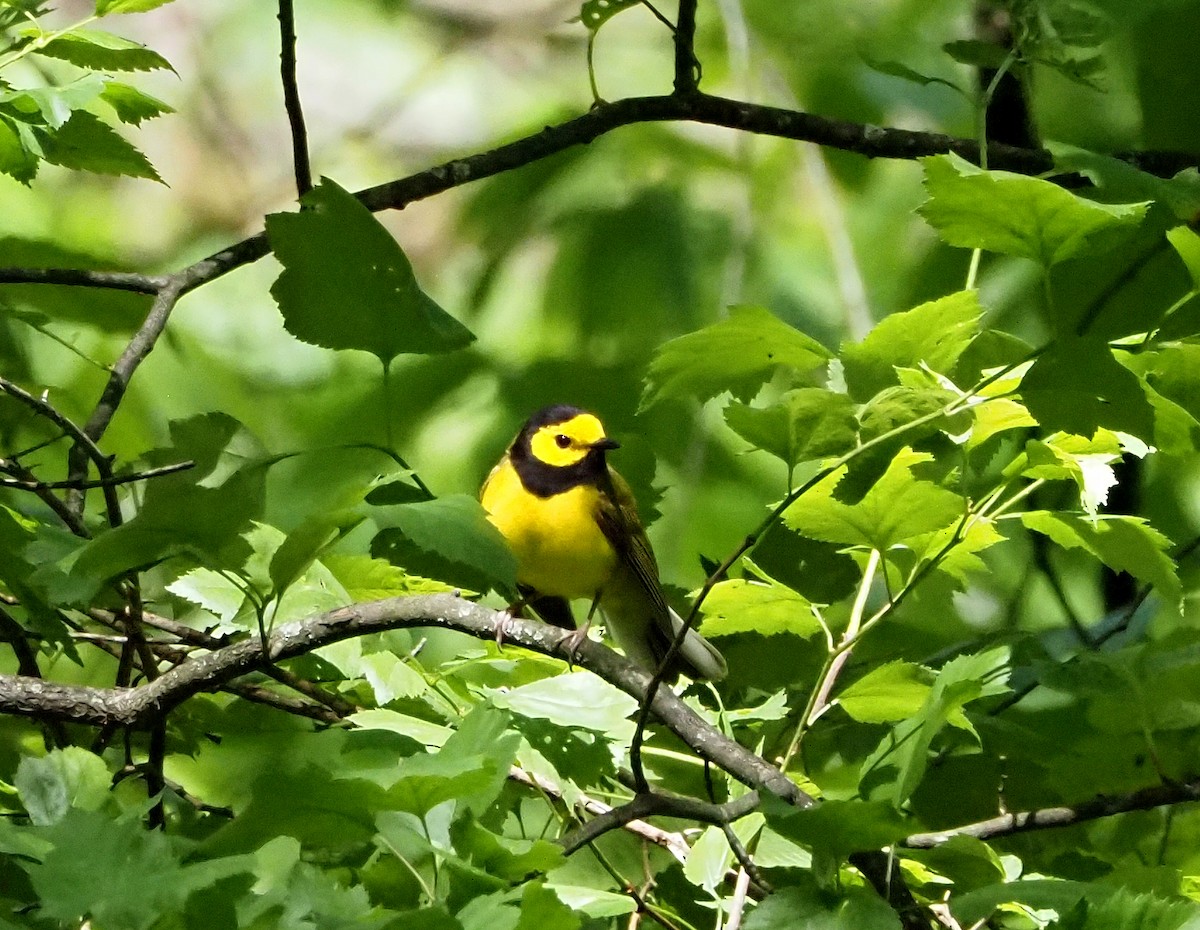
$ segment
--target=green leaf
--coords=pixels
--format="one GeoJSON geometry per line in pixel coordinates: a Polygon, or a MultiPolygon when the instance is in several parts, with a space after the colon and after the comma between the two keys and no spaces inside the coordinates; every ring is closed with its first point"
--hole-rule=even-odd
{"type": "Polygon", "coordinates": [[[553,890],[546,887],[545,882],[540,880],[526,884],[521,900],[521,917],[516,930],[579,930],[582,922],[578,913],[567,907],[553,890]]]}
{"type": "Polygon", "coordinates": [[[362,656],[359,663],[361,670],[374,692],[376,700],[381,706],[401,697],[418,697],[427,692],[430,687],[423,676],[400,657],[388,652],[378,652],[362,656]]]}
{"type": "Polygon", "coordinates": [[[974,40],[961,40],[945,43],[941,48],[953,59],[961,64],[977,68],[989,68],[996,69],[1002,66],[1009,54],[1008,50],[997,44],[974,40]]]}
{"type": "Polygon", "coordinates": [[[494,705],[528,717],[543,718],[561,726],[582,728],[603,734],[615,742],[622,742],[631,735],[633,726],[627,718],[638,708],[635,700],[589,672],[579,671],[544,679],[507,690],[486,689],[485,693],[494,705]]]}
{"type": "Polygon", "coordinates": [[[24,137],[29,130],[0,113],[0,174],[5,174],[26,185],[36,176],[40,159],[32,147],[33,139],[24,137]]]}
{"type": "Polygon", "coordinates": [[[515,883],[527,879],[531,874],[549,872],[566,862],[561,846],[546,840],[511,839],[486,829],[472,818],[462,818],[451,827],[451,835],[457,852],[477,867],[505,881],[515,883]]]}
{"type": "Polygon", "coordinates": [[[301,212],[272,214],[265,219],[272,250],[285,268],[270,290],[284,318],[285,328],[299,340],[330,349],[359,349],[376,355],[384,365],[402,353],[432,354],[452,351],[468,345],[475,337],[431,299],[418,285],[410,262],[398,244],[367,208],[334,182],[325,178],[301,199],[301,212]]]}
{"type": "Polygon", "coordinates": [[[788,634],[807,638],[822,630],[812,604],[795,590],[776,582],[764,582],[742,579],[734,579],[718,583],[712,588],[701,609],[704,616],[703,632],[706,637],[718,637],[750,632],[765,636],[788,634]]]}
{"type": "Polygon", "coordinates": [[[549,762],[560,777],[581,785],[599,785],[606,777],[615,777],[615,765],[609,740],[600,733],[559,725],[546,718],[530,717],[514,712],[512,725],[525,739],[531,748],[549,762]]]}
{"type": "Polygon", "coordinates": [[[1139,225],[1149,207],[1147,203],[1103,204],[1085,200],[1048,181],[999,171],[984,171],[953,153],[923,158],[926,188],[929,198],[917,211],[938,231],[941,238],[950,245],[980,249],[1028,258],[1048,267],[1087,250],[1097,253],[1111,248],[1139,225]]]}
{"type": "Polygon", "coordinates": [[[917,716],[931,691],[934,675],[924,667],[900,660],[896,660],[873,669],[838,695],[837,702],[854,720],[865,723],[889,723],[917,716]]]}
{"type": "Polygon", "coordinates": [[[115,821],[96,812],[73,809],[45,833],[55,846],[40,863],[24,864],[39,902],[39,914],[43,919],[77,922],[88,917],[105,926],[147,930],[166,913],[178,913],[193,890],[206,887],[226,877],[249,870],[251,858],[238,856],[183,865],[169,838],[160,831],[146,831],[136,817],[126,816],[115,821]]]}
{"type": "Polygon", "coordinates": [[[161,178],[143,154],[119,135],[113,129],[89,112],[80,110],[74,112],[66,123],[56,131],[39,130],[45,161],[68,168],[109,175],[139,177],[161,182],[161,178]]]}
{"type": "Polygon", "coordinates": [[[1045,535],[1064,548],[1079,548],[1088,552],[1115,572],[1126,572],[1144,584],[1151,584],[1172,608],[1179,609],[1182,590],[1175,564],[1167,553],[1171,545],[1169,540],[1140,517],[1120,515],[1085,516],[1044,511],[1034,511],[1021,514],[1021,521],[1027,528],[1045,535]]]}
{"type": "Polygon", "coordinates": [[[914,476],[914,468],[932,460],[932,455],[904,449],[894,457],[884,474],[856,504],[846,504],[836,498],[837,485],[846,474],[846,467],[837,469],[792,504],[783,514],[783,520],[788,527],[814,539],[843,544],[868,546],[884,552],[915,537],[944,528],[960,520],[967,505],[960,496],[931,482],[914,476]]]}
{"type": "Polygon", "coordinates": [[[754,306],[731,307],[728,317],[701,330],[672,339],[660,347],[648,369],[640,410],[644,410],[664,399],[694,398],[703,401],[727,391],[742,400],[749,400],[774,371],[785,367],[802,374],[826,362],[831,357],[828,351],[809,336],[781,321],[766,309],[754,306]]]}
{"type": "Polygon", "coordinates": [[[590,32],[594,33],[607,21],[621,11],[641,4],[642,0],[584,0],[581,7],[580,20],[590,32]]]}
{"type": "Polygon", "coordinates": [[[875,849],[890,845],[913,831],[912,824],[886,802],[874,801],[829,799],[807,809],[798,810],[773,797],[764,800],[763,811],[771,828],[782,836],[816,851],[821,851],[839,860],[854,852],[875,849]]]}
{"type": "Polygon", "coordinates": [[[709,825],[692,845],[683,869],[684,877],[692,884],[711,894],[723,884],[725,874],[734,859],[723,831],[717,827],[709,825]]]}
{"type": "Polygon", "coordinates": [[[290,533],[273,555],[269,569],[273,590],[277,593],[283,592],[306,571],[322,553],[359,525],[366,518],[361,514],[349,510],[311,517],[290,533]]]}
{"type": "Polygon", "coordinates": [[[1099,427],[1126,432],[1152,442],[1155,425],[1153,408],[1137,375],[1117,362],[1104,339],[1085,336],[1058,339],[1039,356],[1021,382],[1020,394],[1030,413],[1047,431],[1059,430],[1080,435],[1091,435],[1099,427]]]}
{"type": "Polygon", "coordinates": [[[163,114],[175,112],[170,105],[127,84],[115,81],[107,81],[100,96],[113,110],[118,119],[124,123],[138,126],[145,120],[154,118],[163,114]]]}
{"type": "Polygon", "coordinates": [[[95,14],[99,17],[115,13],[133,13],[149,11],[164,5],[172,0],[96,0],[95,14]]]}
{"type": "Polygon", "coordinates": [[[1118,437],[1107,430],[1097,430],[1092,438],[1062,434],[1053,437],[1047,441],[1030,440],[1025,447],[1026,464],[1021,473],[1027,477],[1050,480],[1068,479],[1073,481],[1079,486],[1081,503],[1086,513],[1095,514],[1100,506],[1106,502],[1110,490],[1117,482],[1113,465],[1121,460],[1123,453],[1118,437]]]}
{"type": "Polygon", "coordinates": [[[900,930],[902,925],[896,912],[877,894],[862,886],[846,886],[836,894],[823,892],[813,886],[782,888],[755,907],[743,924],[745,930],[795,930],[802,927],[806,930],[900,930]]]}
{"type": "Polygon", "coordinates": [[[77,29],[57,37],[39,49],[40,54],[66,61],[80,68],[99,71],[133,71],[174,70],[168,61],[156,52],[134,41],[103,31],[77,29]]]}
{"type": "Polygon", "coordinates": [[[1200,236],[1188,226],[1179,225],[1167,231],[1166,237],[1178,254],[1188,271],[1195,289],[1200,289],[1200,236]]]}
{"type": "Polygon", "coordinates": [[[853,402],[844,394],[817,388],[805,388],[786,393],[776,404],[766,408],[756,408],[735,401],[726,407],[725,418],[731,429],[749,443],[779,458],[790,468],[801,462],[846,452],[855,445],[858,426],[853,402]]]}
{"type": "Polygon", "coordinates": [[[579,886],[550,881],[546,886],[568,907],[592,919],[598,920],[632,914],[638,906],[628,894],[606,891],[586,886],[579,886]]]}
{"type": "Polygon", "coordinates": [[[844,346],[842,352],[846,381],[852,395],[865,400],[887,387],[901,383],[896,368],[927,368],[940,374],[949,374],[959,358],[977,334],[982,310],[975,289],[955,293],[920,305],[909,311],[889,315],[874,327],[861,343],[844,346]]]}
{"type": "Polygon", "coordinates": [[[322,557],[323,563],[356,603],[403,595],[447,592],[454,589],[451,585],[410,574],[385,560],[361,555],[328,554],[322,557]]]}
{"type": "Polygon", "coordinates": [[[478,590],[497,587],[503,590],[515,588],[516,562],[503,537],[487,519],[486,513],[476,499],[463,495],[454,495],[430,501],[374,508],[372,513],[384,527],[372,543],[373,555],[388,554],[390,560],[408,568],[413,561],[411,549],[400,548],[399,542],[407,542],[435,560],[431,571],[422,570],[425,566],[418,567],[418,573],[453,580],[458,577],[466,578],[466,586],[478,590]]]}
{"type": "Polygon", "coordinates": [[[88,106],[103,93],[104,83],[99,76],[89,74],[63,85],[0,91],[0,101],[14,116],[19,114],[36,123],[39,116],[41,122],[53,129],[57,129],[65,124],[76,111],[88,106]]]}
{"type": "Polygon", "coordinates": [[[1105,195],[1105,199],[1112,201],[1154,200],[1165,205],[1180,221],[1187,222],[1200,212],[1200,180],[1194,171],[1183,172],[1171,179],[1161,178],[1140,170],[1125,160],[1060,143],[1048,141],[1045,147],[1054,154],[1056,166],[1066,172],[1077,172],[1089,178],[1105,195]]]}
{"type": "Polygon", "coordinates": [[[973,727],[962,711],[966,705],[983,697],[999,694],[1008,690],[1003,678],[1008,666],[1008,651],[1002,647],[975,654],[962,655],[946,663],[939,672],[920,711],[916,716],[900,722],[863,765],[864,773],[870,772],[880,762],[890,757],[890,763],[898,767],[898,776],[893,786],[892,803],[898,808],[908,800],[924,776],[929,760],[929,750],[936,735],[948,724],[976,735],[973,727]]]}
{"type": "Polygon", "coordinates": [[[99,810],[110,797],[111,777],[103,759],[79,747],[68,747],[52,752],[41,758],[23,757],[18,767],[14,782],[26,811],[34,825],[46,826],[59,822],[70,809],[99,810]]]}
{"type": "Polygon", "coordinates": [[[1153,894],[1139,893],[1126,887],[1118,887],[1109,895],[1100,895],[1094,900],[1087,896],[1055,925],[1056,930],[1126,930],[1131,927],[1140,930],[1197,930],[1200,926],[1200,904],[1192,900],[1168,898],[1153,894]]]}
{"type": "Polygon", "coordinates": [[[917,71],[901,62],[890,60],[881,61],[864,57],[863,60],[867,67],[881,74],[896,77],[921,86],[941,85],[955,91],[961,95],[966,96],[960,87],[951,81],[940,77],[927,75],[917,71]]]}

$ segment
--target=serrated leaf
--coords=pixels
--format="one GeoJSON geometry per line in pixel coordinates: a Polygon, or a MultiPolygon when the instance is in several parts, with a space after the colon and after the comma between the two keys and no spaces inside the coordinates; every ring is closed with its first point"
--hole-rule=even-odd
{"type": "Polygon", "coordinates": [[[401,568],[385,560],[362,555],[326,554],[321,560],[355,603],[405,595],[445,592],[453,590],[453,586],[434,580],[408,574],[401,568]]]}
{"type": "Polygon", "coordinates": [[[1171,541],[1140,517],[1120,515],[1103,515],[1091,517],[1066,513],[1032,511],[1021,514],[1021,521],[1027,528],[1045,535],[1064,548],[1080,548],[1090,553],[1115,572],[1126,572],[1143,583],[1152,585],[1169,604],[1178,609],[1182,591],[1175,564],[1167,554],[1171,541]]]}
{"type": "Polygon", "coordinates": [[[731,429],[749,443],[781,459],[790,468],[801,462],[846,452],[855,446],[857,434],[857,421],[853,402],[844,394],[817,388],[805,388],[786,393],[777,404],[764,408],[757,408],[734,401],[725,408],[725,419],[731,429]]]}
{"type": "Polygon", "coordinates": [[[76,29],[55,38],[40,48],[39,54],[66,61],[80,68],[101,71],[135,71],[174,70],[168,61],[156,52],[134,41],[103,31],[76,29]]]}
{"type": "Polygon", "coordinates": [[[301,198],[301,212],[271,214],[265,219],[272,250],[285,268],[270,290],[283,315],[285,327],[297,339],[330,349],[357,349],[375,354],[385,366],[400,353],[428,354],[449,352],[467,346],[475,336],[422,291],[403,250],[366,207],[327,177],[301,198]]]}
{"type": "Polygon", "coordinates": [[[1103,339],[1091,337],[1066,337],[1056,341],[1038,357],[1021,382],[1020,395],[1031,415],[1048,431],[1060,430],[1077,435],[1091,435],[1099,426],[1131,434],[1148,441],[1154,441],[1154,411],[1138,377],[1115,359],[1111,350],[1103,339]]]}
{"type": "Polygon", "coordinates": [[[1112,247],[1141,223],[1149,203],[1103,204],[1083,199],[1048,181],[1000,171],[984,171],[953,153],[923,158],[928,199],[917,211],[938,231],[941,238],[950,245],[980,249],[1028,258],[1048,267],[1087,250],[1095,253],[1112,247]]]}
{"type": "Polygon", "coordinates": [[[784,634],[807,637],[819,632],[821,628],[810,602],[797,592],[781,584],[738,579],[718,583],[711,589],[701,608],[704,616],[703,631],[705,636],[714,637],[750,632],[765,636],[784,634]]]}
{"type": "Polygon", "coordinates": [[[847,383],[851,394],[862,399],[870,398],[886,387],[900,383],[896,368],[925,368],[947,375],[977,334],[982,311],[976,290],[965,290],[925,303],[908,311],[889,315],[876,325],[860,343],[844,346],[841,354],[847,383]]]}
{"type": "Polygon", "coordinates": [[[111,107],[118,119],[127,124],[138,126],[145,120],[154,118],[161,115],[175,112],[174,108],[164,102],[129,85],[115,81],[106,81],[100,98],[111,107]]]}
{"type": "Polygon", "coordinates": [[[86,111],[76,110],[62,127],[55,131],[38,130],[45,161],[68,168],[109,175],[137,177],[162,182],[161,178],[143,154],[98,118],[86,111]]]}
{"type": "Polygon", "coordinates": [[[226,575],[208,568],[197,568],[186,573],[167,585],[168,591],[205,609],[226,624],[233,620],[246,601],[246,592],[226,575]]]}
{"type": "Polygon", "coordinates": [[[642,0],[584,0],[581,7],[580,20],[590,32],[594,33],[606,22],[618,13],[624,10],[641,4],[642,0]]]}
{"type": "Polygon", "coordinates": [[[727,391],[742,400],[749,400],[774,371],[785,367],[801,373],[809,371],[828,360],[831,353],[812,338],[783,322],[764,308],[753,306],[732,307],[727,318],[698,331],[675,338],[661,346],[649,366],[640,409],[645,410],[661,400],[691,398],[703,401],[727,391]]]}
{"type": "Polygon", "coordinates": [[[782,518],[788,527],[814,539],[843,544],[868,546],[883,552],[908,540],[946,527],[960,520],[966,508],[966,502],[957,494],[914,475],[913,468],[933,459],[928,453],[919,453],[906,448],[895,456],[886,471],[857,503],[846,504],[836,498],[837,485],[846,474],[846,467],[839,468],[812,488],[785,511],[782,518]]]}
{"type": "Polygon", "coordinates": [[[360,657],[359,667],[374,692],[376,701],[381,705],[389,703],[399,697],[418,697],[428,691],[429,686],[424,677],[402,659],[390,653],[379,652],[360,657]]]}
{"type": "Polygon", "coordinates": [[[395,545],[397,536],[441,563],[441,570],[420,571],[420,574],[441,576],[461,572],[468,579],[467,586],[481,591],[494,586],[503,590],[515,587],[516,561],[503,537],[488,520],[486,513],[476,499],[463,495],[454,495],[429,501],[375,508],[372,513],[385,528],[372,541],[372,554],[388,554],[403,567],[408,567],[407,560],[395,545]]]}
{"type": "Polygon", "coordinates": [[[552,765],[557,775],[578,785],[600,784],[604,779],[615,775],[615,766],[609,740],[603,735],[596,732],[561,725],[543,717],[530,717],[514,712],[512,726],[523,736],[530,746],[552,765]]]}
{"type": "Polygon", "coordinates": [[[913,717],[920,711],[932,688],[933,674],[927,669],[913,663],[897,660],[877,667],[849,686],[837,698],[837,703],[854,719],[864,723],[889,723],[913,717]]]}

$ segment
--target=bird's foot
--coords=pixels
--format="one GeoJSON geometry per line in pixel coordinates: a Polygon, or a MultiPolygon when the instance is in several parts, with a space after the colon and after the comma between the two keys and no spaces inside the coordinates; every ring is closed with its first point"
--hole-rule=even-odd
{"type": "Polygon", "coordinates": [[[495,638],[497,647],[502,647],[514,619],[523,617],[523,612],[528,603],[527,599],[522,598],[511,604],[504,610],[499,612],[499,616],[496,623],[495,638]]]}
{"type": "Polygon", "coordinates": [[[573,670],[576,656],[579,649],[583,642],[587,640],[590,623],[585,625],[565,635],[560,641],[560,646],[564,646],[568,664],[568,668],[573,670]]]}

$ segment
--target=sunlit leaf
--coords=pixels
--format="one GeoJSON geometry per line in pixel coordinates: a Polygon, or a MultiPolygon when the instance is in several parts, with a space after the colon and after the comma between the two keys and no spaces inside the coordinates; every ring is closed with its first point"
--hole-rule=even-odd
{"type": "Polygon", "coordinates": [[[976,335],[982,310],[975,290],[967,290],[925,303],[911,310],[886,316],[860,343],[844,346],[842,354],[847,383],[854,396],[865,400],[888,386],[899,383],[896,367],[917,368],[924,366],[938,373],[949,374],[957,360],[976,335]]]}
{"type": "Polygon", "coordinates": [[[702,605],[704,636],[715,637],[751,632],[764,636],[771,636],[784,633],[807,638],[821,629],[809,601],[797,592],[781,584],[741,579],[732,579],[715,585],[702,605]]]}
{"type": "Polygon", "coordinates": [[[174,70],[169,62],[156,52],[134,41],[103,31],[77,29],[58,36],[40,48],[39,53],[47,56],[64,60],[78,67],[101,71],[129,71],[174,70]]]}
{"type": "Polygon", "coordinates": [[[802,374],[828,361],[831,353],[812,338],[782,321],[765,309],[754,306],[738,306],[730,309],[728,317],[703,329],[671,340],[660,347],[648,370],[641,406],[643,410],[664,399],[692,398],[703,401],[727,391],[742,400],[748,400],[776,369],[787,368],[802,374]]]}
{"type": "Polygon", "coordinates": [[[846,504],[836,498],[837,486],[846,472],[844,467],[835,471],[792,504],[782,515],[787,526],[807,536],[829,542],[868,546],[883,552],[911,538],[943,528],[960,519],[965,511],[965,501],[957,494],[915,475],[913,468],[933,459],[931,455],[904,449],[895,457],[884,474],[856,504],[846,504]]]}

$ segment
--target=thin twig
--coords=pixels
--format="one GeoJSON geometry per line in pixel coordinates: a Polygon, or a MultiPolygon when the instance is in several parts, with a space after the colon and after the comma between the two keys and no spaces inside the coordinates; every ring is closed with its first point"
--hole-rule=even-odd
{"type": "Polygon", "coordinates": [[[1113,797],[1100,796],[1075,805],[1040,809],[1006,814],[985,820],[937,832],[914,834],[906,838],[901,845],[910,848],[930,848],[938,846],[957,836],[967,836],[985,840],[1037,830],[1061,827],[1137,810],[1148,810],[1167,805],[1200,801],[1200,778],[1152,786],[1129,794],[1113,797]]]}
{"type": "Polygon", "coordinates": [[[307,134],[296,77],[296,36],[293,0],[279,0],[278,8],[281,42],[281,77],[285,107],[291,131],[295,177],[298,193],[301,197],[312,188],[312,180],[307,141],[307,134]]]}
{"type": "MultiPolygon", "coordinates": [[[[148,480],[188,470],[195,466],[194,461],[186,461],[127,475],[116,475],[107,479],[87,480],[42,481],[32,476],[28,469],[24,469],[25,476],[11,479],[0,479],[0,486],[32,491],[68,489],[73,490],[81,490],[111,487],[148,480]]],[[[16,474],[15,463],[0,459],[0,471],[16,474]]]]}

